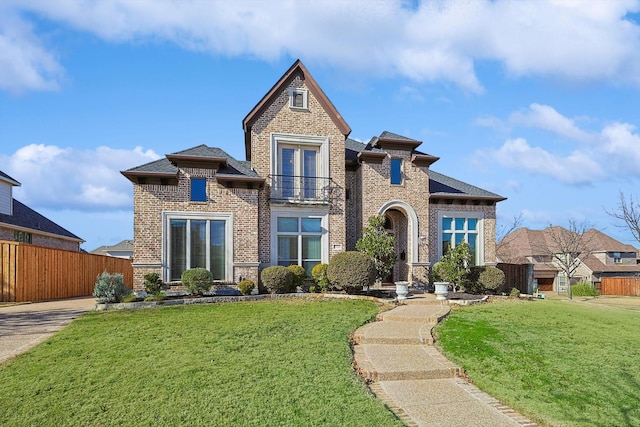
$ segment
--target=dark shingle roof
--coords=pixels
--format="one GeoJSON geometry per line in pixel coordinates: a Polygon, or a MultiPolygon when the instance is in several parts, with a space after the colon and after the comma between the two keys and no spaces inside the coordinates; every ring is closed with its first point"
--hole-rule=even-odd
{"type": "Polygon", "coordinates": [[[383,131],[379,137],[380,138],[387,139],[391,139],[402,140],[419,142],[420,141],[410,138],[401,135],[386,131],[383,131]]]}
{"type": "MultiPolygon", "coordinates": [[[[216,147],[209,147],[203,144],[198,146],[183,150],[172,154],[190,156],[218,158],[225,158],[228,164],[220,168],[216,173],[224,175],[242,175],[250,177],[260,177],[255,171],[251,169],[250,162],[242,161],[237,160],[221,149],[216,147]]],[[[145,172],[156,173],[177,174],[178,168],[171,163],[166,157],[158,160],[129,169],[124,172],[145,172]]]]}
{"type": "Polygon", "coordinates": [[[79,237],[20,202],[13,198],[13,215],[0,214],[0,223],[27,228],[33,230],[37,233],[39,231],[53,234],[81,241],[84,241],[79,237]]]}
{"type": "Polygon", "coordinates": [[[496,194],[472,185],[447,176],[432,170],[429,170],[429,190],[431,197],[435,196],[442,197],[454,197],[468,196],[471,198],[493,199],[497,201],[505,200],[505,198],[496,194]]]}

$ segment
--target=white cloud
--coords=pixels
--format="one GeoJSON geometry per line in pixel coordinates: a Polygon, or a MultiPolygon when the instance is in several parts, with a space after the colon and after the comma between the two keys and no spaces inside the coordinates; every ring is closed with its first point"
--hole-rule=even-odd
{"type": "Polygon", "coordinates": [[[532,173],[552,176],[562,182],[570,184],[585,184],[603,178],[605,174],[599,164],[583,152],[575,151],[564,157],[553,154],[540,147],[531,147],[523,137],[506,141],[502,147],[493,153],[494,158],[503,166],[516,170],[524,170],[532,173]]]}
{"type": "Polygon", "coordinates": [[[551,106],[534,103],[530,105],[529,110],[525,110],[512,113],[509,119],[510,123],[517,125],[521,125],[543,129],[569,139],[582,142],[593,142],[596,136],[577,127],[574,120],[566,117],[559,113],[551,106]]]}
{"type": "Polygon", "coordinates": [[[30,90],[58,90],[58,83],[63,75],[63,69],[55,57],[45,48],[37,37],[28,23],[9,12],[0,8],[0,57],[0,88],[14,93],[20,93],[30,90]]]}
{"type": "MultiPolygon", "coordinates": [[[[560,146],[541,141],[540,146],[533,146],[524,138],[510,138],[497,150],[476,150],[477,161],[489,164],[493,161],[513,170],[524,170],[537,175],[548,175],[568,184],[577,184],[594,183],[599,180],[622,175],[640,178],[640,135],[634,125],[618,122],[605,125],[599,130],[586,131],[576,125],[575,120],[567,118],[550,106],[533,103],[528,110],[523,110],[510,114],[508,122],[511,126],[521,125],[541,129],[565,139],[568,144],[560,146]],[[572,144],[578,143],[570,154],[564,154],[559,151],[572,144]]],[[[476,124],[498,129],[501,121],[494,117],[484,118],[476,118],[476,124]]]]}
{"type": "Polygon", "coordinates": [[[470,92],[479,93],[484,90],[474,69],[477,61],[497,61],[513,76],[549,76],[570,80],[603,80],[640,86],[640,26],[626,17],[640,9],[640,0],[598,1],[583,2],[548,0],[528,0],[424,1],[414,8],[406,8],[402,0],[372,2],[368,0],[336,1],[280,1],[260,2],[127,0],[95,1],[83,0],[7,0],[0,13],[21,17],[18,23],[0,22],[2,50],[16,68],[2,77],[4,88],[44,89],[54,87],[59,81],[61,70],[58,63],[29,28],[25,11],[112,42],[169,41],[189,49],[209,52],[215,55],[244,56],[273,60],[285,54],[342,69],[375,75],[400,75],[420,82],[449,81],[470,92]]]}
{"type": "Polygon", "coordinates": [[[23,184],[15,189],[15,198],[33,208],[95,210],[105,210],[130,209],[132,205],[132,184],[118,172],[160,158],[153,150],[144,150],[140,147],[130,150],[99,147],[94,150],[80,150],[72,148],[62,148],[53,145],[33,144],[22,147],[10,156],[0,155],[0,163],[4,166],[2,170],[23,184]]]}

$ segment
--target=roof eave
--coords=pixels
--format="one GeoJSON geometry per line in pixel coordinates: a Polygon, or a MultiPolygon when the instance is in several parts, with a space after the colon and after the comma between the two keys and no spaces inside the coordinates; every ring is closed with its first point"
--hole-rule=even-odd
{"type": "Polygon", "coordinates": [[[166,157],[172,164],[176,165],[180,163],[197,164],[213,164],[217,166],[222,165],[227,166],[227,159],[224,157],[202,156],[189,155],[177,154],[167,154],[166,157]]]}
{"type": "Polygon", "coordinates": [[[429,199],[459,199],[474,200],[491,201],[498,202],[506,200],[508,198],[499,196],[477,196],[465,194],[438,193],[432,193],[429,195],[429,199]]]}

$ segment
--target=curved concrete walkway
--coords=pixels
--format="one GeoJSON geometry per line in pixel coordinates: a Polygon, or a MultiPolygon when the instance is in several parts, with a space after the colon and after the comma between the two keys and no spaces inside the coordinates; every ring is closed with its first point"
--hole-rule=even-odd
{"type": "Polygon", "coordinates": [[[505,406],[464,379],[462,369],[445,358],[433,345],[432,328],[450,312],[449,305],[436,301],[433,294],[415,295],[393,310],[380,314],[377,321],[363,326],[354,333],[354,357],[357,370],[369,382],[370,390],[409,426],[430,426],[455,427],[462,426],[489,427],[538,426],[534,422],[505,406]]]}
{"type": "Polygon", "coordinates": [[[92,297],[70,299],[5,306],[0,306],[0,364],[31,348],[45,340],[54,333],[60,330],[74,319],[86,312],[94,310],[96,299],[92,297]]]}

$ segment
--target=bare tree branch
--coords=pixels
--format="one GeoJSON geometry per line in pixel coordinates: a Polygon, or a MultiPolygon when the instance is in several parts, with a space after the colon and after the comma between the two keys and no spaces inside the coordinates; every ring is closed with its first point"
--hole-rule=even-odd
{"type": "Polygon", "coordinates": [[[620,191],[620,202],[616,210],[609,211],[605,209],[607,214],[623,223],[617,225],[619,228],[628,229],[636,240],[640,245],[640,203],[634,202],[632,194],[629,197],[628,203],[623,191],[620,191]]]}
{"type": "Polygon", "coordinates": [[[568,229],[557,226],[551,226],[544,230],[543,238],[533,243],[532,247],[537,254],[544,256],[551,261],[566,275],[568,283],[568,297],[572,300],[571,284],[571,280],[579,266],[590,256],[594,249],[592,240],[594,235],[586,232],[592,227],[586,223],[578,224],[574,220],[570,220],[568,229]]]}
{"type": "MultiPolygon", "coordinates": [[[[504,257],[503,251],[513,240],[516,237],[512,235],[512,232],[521,227],[523,222],[523,216],[521,212],[518,216],[514,216],[512,222],[508,227],[506,224],[502,224],[496,228],[496,255],[500,256],[503,255],[504,257]]],[[[509,262],[509,259],[505,258],[504,262],[509,262]]]]}

